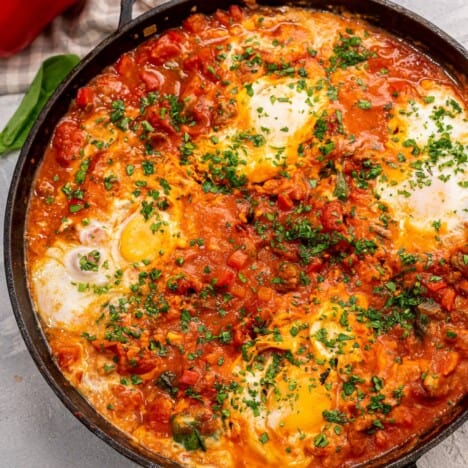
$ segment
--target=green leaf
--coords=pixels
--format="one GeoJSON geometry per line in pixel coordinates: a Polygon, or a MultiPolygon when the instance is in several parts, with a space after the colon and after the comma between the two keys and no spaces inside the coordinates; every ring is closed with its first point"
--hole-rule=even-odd
{"type": "Polygon", "coordinates": [[[336,183],[335,187],[334,194],[339,200],[346,201],[348,197],[349,193],[349,190],[346,181],[342,172],[341,171],[337,171],[336,179],[336,183]]]}
{"type": "Polygon", "coordinates": [[[198,423],[190,414],[179,414],[172,417],[171,422],[171,427],[174,441],[184,446],[185,449],[189,451],[201,449],[202,451],[206,451],[206,447],[204,441],[201,436],[198,429],[198,423]]]}
{"type": "Polygon", "coordinates": [[[51,57],[45,60],[41,66],[19,106],[16,111],[0,134],[0,155],[5,153],[21,148],[27,137],[42,108],[64,78],[79,61],[79,57],[75,55],[71,54],[69,55],[59,55],[51,57]]]}

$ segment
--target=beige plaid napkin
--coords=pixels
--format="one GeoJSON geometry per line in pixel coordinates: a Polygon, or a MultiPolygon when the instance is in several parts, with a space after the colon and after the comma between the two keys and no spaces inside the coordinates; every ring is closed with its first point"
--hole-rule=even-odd
{"type": "MultiPolygon", "coordinates": [[[[81,57],[85,55],[107,36],[116,30],[120,11],[120,0],[88,0],[79,16],[72,18],[65,16],[58,16],[43,33],[27,48],[14,56],[4,59],[0,59],[0,95],[24,92],[30,84],[41,64],[47,57],[58,54],[67,53],[74,53],[81,57]]],[[[136,0],[133,10],[134,17],[168,0],[136,0]]]]}

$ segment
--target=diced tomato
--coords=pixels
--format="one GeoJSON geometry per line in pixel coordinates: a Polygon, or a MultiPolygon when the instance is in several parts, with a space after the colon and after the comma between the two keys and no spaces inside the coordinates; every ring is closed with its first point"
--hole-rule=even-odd
{"type": "Polygon", "coordinates": [[[152,106],[154,107],[148,108],[147,113],[148,119],[152,126],[157,130],[166,132],[170,134],[174,133],[174,130],[168,116],[167,118],[167,113],[162,117],[161,109],[156,106],[152,106]]]}
{"type": "Polygon", "coordinates": [[[213,49],[209,47],[204,47],[197,51],[196,55],[194,55],[186,59],[183,63],[183,67],[185,71],[198,71],[202,73],[204,77],[214,82],[218,81],[220,76],[220,71],[214,55],[213,49]]]}
{"type": "Polygon", "coordinates": [[[161,82],[160,77],[154,72],[149,71],[145,70],[141,70],[143,71],[140,71],[140,76],[142,80],[145,84],[148,91],[153,91],[159,89],[161,82]]]}
{"type": "Polygon", "coordinates": [[[56,150],[56,159],[59,164],[64,167],[67,167],[72,159],[78,156],[79,151],[85,143],[85,136],[83,132],[74,121],[66,120],[59,124],[56,128],[52,143],[53,148],[56,150]]]}
{"type": "Polygon", "coordinates": [[[177,293],[182,294],[187,294],[193,292],[199,292],[202,288],[202,284],[200,280],[194,277],[186,276],[177,281],[177,293]]]}
{"type": "Polygon", "coordinates": [[[322,268],[323,262],[323,260],[321,258],[317,257],[312,257],[309,264],[307,266],[307,272],[310,273],[314,273],[318,272],[322,268]]]}
{"type": "Polygon", "coordinates": [[[137,87],[141,82],[139,73],[138,68],[133,59],[130,55],[127,54],[122,56],[118,61],[115,67],[119,74],[122,78],[122,80],[129,88],[133,89],[137,87]]]}
{"type": "Polygon", "coordinates": [[[242,21],[243,17],[243,13],[241,8],[237,5],[231,5],[229,8],[229,13],[234,22],[238,22],[242,21]]]}
{"type": "Polygon", "coordinates": [[[179,385],[192,386],[197,382],[200,377],[199,373],[197,371],[193,370],[185,369],[182,375],[179,380],[179,385]]]}
{"type": "Polygon", "coordinates": [[[206,80],[202,79],[202,78],[198,73],[194,72],[195,73],[190,73],[188,78],[182,83],[181,99],[185,100],[189,98],[191,100],[202,95],[206,93],[206,80]]]}
{"type": "Polygon", "coordinates": [[[221,10],[217,10],[214,14],[214,16],[218,22],[227,27],[231,24],[231,18],[227,12],[221,10]]]}
{"type": "Polygon", "coordinates": [[[94,86],[96,94],[102,96],[106,100],[123,99],[121,98],[127,97],[130,93],[128,86],[124,84],[120,76],[116,74],[108,72],[101,75],[97,77],[94,86]]]}
{"type": "Polygon", "coordinates": [[[389,436],[383,431],[377,431],[375,435],[375,442],[377,447],[381,447],[382,448],[387,447],[389,443],[389,436]]]}
{"type": "Polygon", "coordinates": [[[294,201],[300,201],[305,200],[308,195],[309,189],[308,184],[310,183],[305,182],[303,178],[294,177],[293,182],[294,180],[294,185],[288,193],[290,199],[294,201]]]}
{"type": "Polygon", "coordinates": [[[118,372],[123,373],[128,372],[129,366],[126,352],[122,344],[106,340],[97,339],[91,342],[92,346],[99,352],[108,352],[114,355],[111,357],[117,362],[118,366],[118,372]]]}
{"type": "Polygon", "coordinates": [[[405,427],[412,427],[414,424],[414,419],[411,413],[408,412],[407,408],[406,408],[402,406],[396,406],[392,411],[392,416],[395,420],[395,423],[400,426],[405,427]]]}
{"type": "Polygon", "coordinates": [[[160,396],[152,402],[148,403],[147,410],[145,414],[145,421],[152,430],[161,433],[167,433],[170,431],[170,427],[169,423],[173,408],[173,403],[169,397],[160,396]]]}
{"type": "Polygon", "coordinates": [[[290,210],[294,205],[294,204],[289,195],[290,194],[284,193],[286,194],[279,194],[277,199],[278,205],[282,210],[290,210]]]}
{"type": "Polygon", "coordinates": [[[112,392],[118,401],[116,406],[118,406],[117,410],[124,412],[134,412],[135,410],[140,408],[143,403],[143,398],[142,394],[139,390],[129,389],[123,385],[116,385],[112,388],[112,392]]]}
{"type": "Polygon", "coordinates": [[[233,271],[228,268],[221,268],[216,274],[215,276],[216,280],[216,286],[219,287],[229,286],[233,281],[235,276],[233,271]]]}
{"type": "Polygon", "coordinates": [[[169,31],[159,38],[154,45],[151,51],[150,58],[151,62],[156,65],[161,65],[167,61],[177,56],[181,53],[181,48],[180,43],[183,37],[181,34],[176,31],[169,31]]]}
{"type": "Polygon", "coordinates": [[[246,291],[245,287],[235,283],[234,283],[230,286],[229,291],[230,293],[235,296],[241,299],[246,297],[246,291]]]}
{"type": "Polygon", "coordinates": [[[198,71],[200,68],[200,57],[197,55],[193,55],[185,59],[183,63],[183,67],[184,71],[189,71],[187,72],[194,71],[198,71]]]}
{"type": "Polygon", "coordinates": [[[184,133],[188,133],[190,136],[195,137],[203,133],[205,133],[208,128],[211,127],[211,119],[213,104],[210,100],[200,97],[191,109],[191,113],[193,118],[194,118],[195,124],[187,125],[182,126],[181,129],[184,133]]]}
{"type": "Polygon", "coordinates": [[[460,280],[456,286],[458,292],[465,296],[468,296],[468,280],[464,279],[460,280]]]}
{"type": "Polygon", "coordinates": [[[320,220],[324,231],[341,231],[344,229],[343,218],[343,209],[341,203],[337,201],[333,201],[326,203],[322,210],[320,220]]]}
{"type": "Polygon", "coordinates": [[[421,281],[424,286],[431,292],[436,292],[446,287],[447,285],[444,281],[438,278],[434,278],[433,275],[427,274],[422,274],[421,277],[421,281]]]}
{"type": "Polygon", "coordinates": [[[441,298],[440,304],[447,310],[450,311],[453,309],[456,294],[453,288],[447,287],[447,288],[440,290],[441,298]]]}
{"type": "Polygon", "coordinates": [[[183,23],[184,28],[190,32],[195,33],[199,33],[205,30],[208,25],[208,21],[206,16],[201,14],[195,14],[187,18],[183,23]]]}
{"type": "MultiPolygon", "coordinates": [[[[440,360],[437,367],[440,372],[445,376],[450,375],[456,368],[460,360],[460,356],[458,352],[454,351],[450,351],[440,355],[440,360]]],[[[447,339],[447,335],[445,340],[450,341],[450,338],[447,339]]],[[[450,330],[446,329],[448,331],[450,330]]]]}
{"type": "Polygon", "coordinates": [[[237,250],[234,252],[228,257],[227,262],[228,265],[239,270],[244,266],[248,259],[248,255],[246,254],[241,250],[237,250]]]}
{"type": "Polygon", "coordinates": [[[151,371],[155,368],[157,363],[156,359],[150,357],[146,357],[138,360],[136,365],[130,364],[130,369],[129,369],[133,374],[142,375],[140,374],[145,374],[151,371]]]}
{"type": "Polygon", "coordinates": [[[94,98],[94,92],[92,88],[88,87],[83,87],[78,90],[76,99],[76,103],[79,107],[84,108],[93,104],[94,98]]]}
{"type": "Polygon", "coordinates": [[[56,354],[58,363],[60,368],[66,370],[70,370],[70,367],[79,359],[81,352],[80,347],[75,345],[62,345],[57,348],[56,354]]]}
{"type": "Polygon", "coordinates": [[[272,298],[273,294],[273,289],[266,287],[262,286],[258,289],[257,294],[257,296],[260,301],[268,301],[272,298]]]}
{"type": "Polygon", "coordinates": [[[204,361],[205,361],[211,365],[215,365],[223,354],[223,350],[221,348],[217,347],[210,351],[212,352],[206,353],[203,357],[204,361]]]}

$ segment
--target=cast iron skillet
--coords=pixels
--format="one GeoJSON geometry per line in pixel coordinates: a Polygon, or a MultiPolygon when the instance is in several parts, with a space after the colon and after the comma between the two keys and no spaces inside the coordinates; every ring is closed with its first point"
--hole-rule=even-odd
{"type": "MultiPolygon", "coordinates": [[[[67,109],[77,90],[126,51],[134,48],[155,32],[176,26],[196,8],[202,13],[212,13],[218,8],[224,8],[237,1],[229,0],[172,0],[135,19],[131,20],[133,0],[121,0],[121,13],[118,30],[87,55],[58,89],[44,108],[30,134],[20,154],[10,188],[5,217],[4,246],[7,284],[14,313],[24,340],[39,370],[57,395],[71,412],[96,435],[124,455],[145,467],[178,467],[176,463],[141,447],[97,413],[76,390],[66,380],[53,360],[45,337],[41,329],[29,295],[26,277],[24,240],[25,236],[25,221],[30,193],[36,170],[41,160],[54,128],[67,109]]],[[[321,9],[346,10],[363,16],[372,23],[410,42],[445,67],[460,84],[465,87],[468,73],[468,60],[466,50],[459,44],[439,29],[419,16],[386,0],[304,0],[290,2],[296,5],[321,9]]],[[[385,466],[396,468],[415,465],[415,461],[425,452],[453,432],[468,418],[468,405],[465,397],[436,428],[373,462],[363,466],[385,466]]],[[[257,2],[272,5],[280,5],[286,2],[278,0],[264,0],[257,2]]]]}

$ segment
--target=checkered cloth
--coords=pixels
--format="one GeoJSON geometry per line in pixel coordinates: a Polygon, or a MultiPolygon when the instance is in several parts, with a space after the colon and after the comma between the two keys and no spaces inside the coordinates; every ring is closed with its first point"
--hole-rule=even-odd
{"type": "MultiPolygon", "coordinates": [[[[59,16],[35,40],[31,45],[21,52],[11,57],[0,60],[0,95],[25,92],[32,81],[42,62],[49,56],[65,53],[72,53],[81,57],[85,55],[107,36],[116,30],[120,11],[120,0],[87,0],[83,9],[78,16],[71,18],[67,16],[59,16]]],[[[134,5],[133,12],[134,17],[168,0],[136,0],[134,5]]]]}

